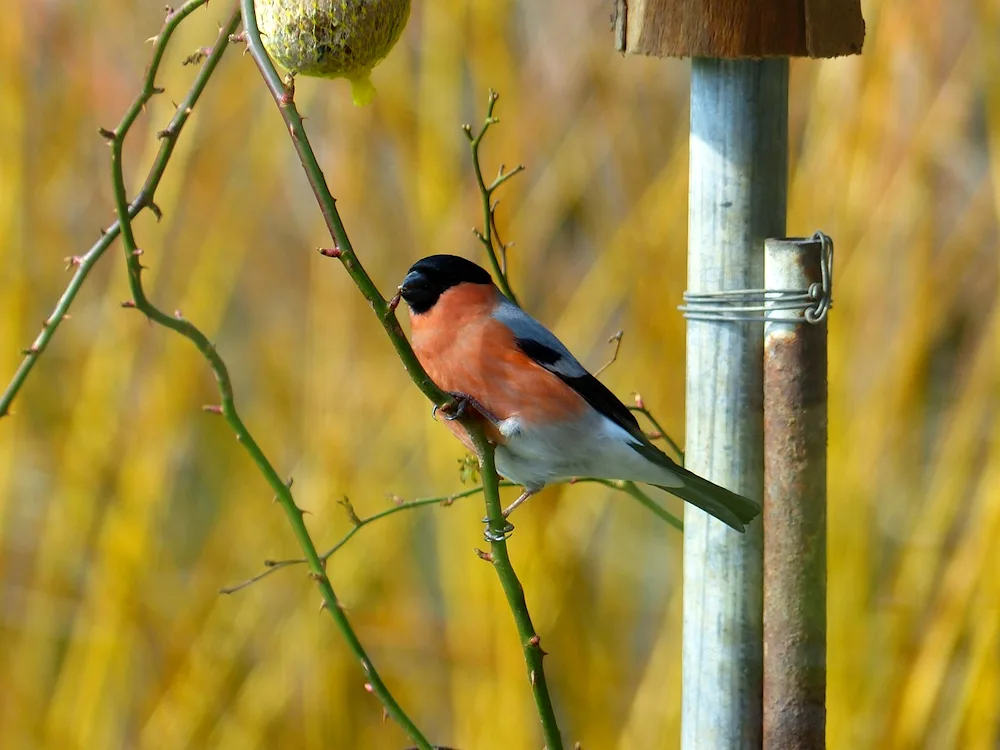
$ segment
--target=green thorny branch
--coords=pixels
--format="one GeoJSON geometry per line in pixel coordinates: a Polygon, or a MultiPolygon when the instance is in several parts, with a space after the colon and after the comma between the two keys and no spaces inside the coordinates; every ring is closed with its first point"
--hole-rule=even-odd
{"type": "MultiPolygon", "coordinates": [[[[256,20],[253,0],[240,0],[244,19],[244,34],[250,52],[282,116],[334,243],[324,254],[338,258],[381,322],[395,350],[414,383],[437,406],[448,406],[454,401],[435,385],[420,365],[394,314],[400,297],[386,300],[378,290],[355,253],[294,103],[294,79],[289,78],[287,85],[282,81],[263,48],[256,20]]],[[[467,425],[478,451],[486,499],[488,534],[493,539],[488,557],[493,564],[516,622],[546,746],[550,750],[562,750],[563,745],[543,671],[540,640],[532,625],[521,587],[509,560],[504,534],[507,523],[503,516],[499,498],[498,481],[493,462],[493,446],[488,444],[478,426],[469,421],[467,425]]],[[[406,730],[418,747],[428,747],[426,740],[414,729],[406,730]]]]}
{"type": "MultiPolygon", "coordinates": [[[[154,39],[154,58],[140,94],[115,130],[100,130],[110,146],[113,190],[119,232],[122,238],[132,299],[123,303],[123,307],[137,309],[155,323],[166,327],[191,341],[206,360],[216,378],[221,404],[206,409],[222,416],[274,492],[276,500],[284,510],[309,567],[310,576],[317,584],[325,607],[354,655],[359,660],[367,678],[366,688],[380,699],[388,716],[392,717],[422,750],[432,750],[432,746],[402,710],[384,684],[341,608],[321,560],[305,526],[302,510],[296,505],[290,490],[291,482],[282,479],[249,432],[236,410],[232,384],[226,365],[214,346],[200,330],[178,312],[170,315],[155,306],[147,297],[142,284],[141,250],[136,240],[131,221],[134,215],[144,206],[153,207],[149,183],[130,207],[127,195],[122,160],[123,144],[131,127],[151,96],[162,91],[155,86],[155,75],[170,35],[185,17],[207,1],[192,0],[176,11],[169,11],[163,32],[154,39]]],[[[240,23],[242,9],[235,4],[228,20],[220,29],[216,44],[206,57],[200,80],[207,79],[240,23]]],[[[160,137],[175,139],[178,128],[176,117],[160,137]]],[[[186,118],[194,101],[180,105],[179,114],[186,118]]],[[[201,91],[193,87],[195,98],[201,91]]]]}
{"type": "MultiPolygon", "coordinates": [[[[153,198],[172,155],[181,132],[227,48],[228,37],[239,25],[239,13],[235,9],[221,30],[217,41],[212,48],[199,50],[185,60],[185,64],[201,62],[201,68],[167,126],[157,134],[161,142],[160,147],[143,185],[126,209],[130,221],[147,207],[159,220],[161,213],[153,198]]],[[[7,387],[0,396],[0,418],[9,414],[11,405],[37,361],[48,345],[61,322],[69,316],[68,311],[92,268],[121,233],[121,221],[115,221],[106,230],[102,229],[100,238],[84,255],[67,257],[67,268],[76,268],[74,275],[49,316],[45,319],[41,331],[29,347],[23,350],[24,358],[7,387]]],[[[199,7],[207,5],[208,0],[190,0],[177,9],[168,11],[163,27],[153,39],[152,58],[146,70],[142,86],[116,131],[128,130],[153,96],[163,92],[154,84],[167,46],[178,26],[199,7]]]]}

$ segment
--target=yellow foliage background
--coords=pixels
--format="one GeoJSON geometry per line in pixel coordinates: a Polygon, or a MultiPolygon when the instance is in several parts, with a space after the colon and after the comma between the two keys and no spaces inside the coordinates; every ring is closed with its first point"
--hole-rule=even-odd
{"type": "MultiPolygon", "coordinates": [[[[836,305],[830,321],[829,742],[831,748],[995,748],[1000,740],[1000,497],[998,239],[1000,208],[1000,4],[993,0],[872,0],[863,5],[869,31],[861,58],[792,62],[789,233],[827,232],[837,240],[836,305]]],[[[199,408],[216,400],[211,373],[189,344],[118,306],[128,293],[119,245],[106,254],[0,429],[0,748],[403,748],[407,741],[382,713],[301,569],[285,570],[231,597],[216,591],[260,571],[263,559],[297,555],[294,540],[270,493],[222,421],[199,408]]],[[[481,218],[461,122],[479,122],[489,86],[503,94],[484,153],[487,167],[524,162],[528,171],[504,188],[499,215],[521,301],[593,368],[608,358],[607,336],[624,328],[622,356],[603,378],[622,397],[638,389],[672,435],[683,439],[684,323],[675,308],[685,287],[688,63],[619,56],[608,25],[609,2],[419,1],[397,50],[375,71],[375,104],[355,109],[346,83],[298,79],[297,100],[356,249],[383,291],[391,290],[416,258],[444,250],[482,258],[469,228],[481,218]]],[[[135,223],[152,299],[203,326],[230,364],[243,416],[281,473],[291,475],[316,543],[325,549],[351,527],[337,500],[347,495],[362,516],[388,507],[387,491],[411,498],[457,491],[460,451],[400,367],[372,314],[338,264],[313,252],[329,241],[280,119],[250,59],[231,49],[184,133],[157,198],[165,220],[144,213],[135,223]]],[[[0,374],[8,378],[68,279],[64,258],[84,252],[113,217],[107,149],[95,129],[114,126],[137,89],[162,17],[160,3],[16,1],[5,4],[0,40],[0,374]]],[[[681,537],[629,499],[590,485],[549,489],[519,512],[510,548],[546,651],[547,668],[566,738],[589,748],[675,748],[679,734],[681,537]]],[[[471,552],[481,541],[482,502],[472,498],[449,507],[407,511],[363,530],[330,563],[333,586],[393,692],[433,741],[468,750],[541,745],[515,631],[493,571],[471,552]]],[[[181,26],[159,82],[166,90],[141,118],[124,154],[132,191],[141,184],[163,128],[195,72],[179,61],[212,39],[230,4],[215,0],[181,26]]]]}

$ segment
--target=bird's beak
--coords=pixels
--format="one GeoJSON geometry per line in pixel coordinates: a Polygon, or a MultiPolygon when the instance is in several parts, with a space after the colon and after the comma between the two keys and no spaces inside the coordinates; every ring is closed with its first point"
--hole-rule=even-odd
{"type": "Polygon", "coordinates": [[[404,300],[409,300],[409,296],[415,290],[424,285],[425,280],[422,274],[418,271],[412,271],[407,274],[399,288],[400,293],[404,300]]]}

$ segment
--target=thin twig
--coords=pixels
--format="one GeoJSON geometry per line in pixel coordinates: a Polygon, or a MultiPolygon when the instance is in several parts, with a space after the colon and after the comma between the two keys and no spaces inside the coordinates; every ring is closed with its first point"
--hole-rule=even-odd
{"type": "Polygon", "coordinates": [[[581,481],[588,481],[600,484],[626,493],[667,523],[679,531],[683,531],[683,522],[648,496],[633,481],[612,480],[589,478],[581,481]]]}
{"type": "MultiPolygon", "coordinates": [[[[319,556],[324,563],[352,539],[365,526],[400,512],[430,505],[449,505],[457,500],[475,495],[483,491],[482,485],[450,495],[417,499],[398,503],[389,508],[364,518],[352,515],[352,527],[335,545],[319,556]]],[[[303,564],[307,561],[303,558],[293,558],[288,560],[274,561],[265,561],[265,570],[242,583],[220,589],[221,594],[232,594],[245,588],[279,570],[294,565],[303,564]]],[[[502,486],[513,486],[510,482],[505,482],[502,486]]]]}
{"type": "MultiPolygon", "coordinates": [[[[398,502],[391,507],[365,518],[352,517],[352,527],[335,545],[319,556],[324,563],[351,540],[358,531],[372,523],[403,511],[434,505],[450,506],[454,502],[483,492],[484,487],[480,485],[473,488],[448,495],[438,496],[398,502]]],[[[678,530],[683,530],[683,522],[646,495],[634,483],[630,482],[590,478],[580,478],[571,480],[565,484],[595,483],[624,493],[637,500],[659,517],[678,530]]],[[[265,570],[240,583],[218,589],[220,594],[233,594],[250,586],[284,568],[307,563],[306,558],[292,558],[278,561],[264,560],[265,570]]],[[[498,486],[502,488],[519,486],[509,481],[501,481],[498,486]]]]}
{"type": "MultiPolygon", "coordinates": [[[[128,217],[133,220],[144,208],[149,208],[159,220],[161,214],[154,201],[154,196],[174,150],[178,137],[228,46],[228,36],[238,27],[239,19],[238,15],[230,17],[218,40],[207,55],[201,68],[170,122],[159,134],[161,142],[159,150],[142,187],[128,207],[128,217]]],[[[31,346],[24,350],[24,358],[0,398],[0,418],[9,414],[11,404],[63,320],[69,317],[68,311],[94,265],[117,238],[121,230],[120,222],[116,221],[106,230],[102,230],[101,237],[84,255],[69,258],[69,267],[76,267],[72,278],[31,346]]],[[[142,87],[116,131],[130,127],[149,100],[160,91],[155,85],[155,78],[159,71],[165,50],[175,30],[184,19],[200,7],[206,5],[209,0],[189,0],[183,6],[169,13],[159,34],[155,37],[151,61],[146,71],[142,87]]]]}
{"type": "Polygon", "coordinates": [[[630,411],[641,414],[651,422],[657,432],[651,437],[654,439],[660,438],[664,439],[678,458],[678,463],[683,467],[685,460],[685,456],[684,452],[680,447],[668,434],[653,415],[644,405],[640,396],[636,393],[636,405],[628,407],[630,411]]]}
{"type": "Polygon", "coordinates": [[[619,330],[608,339],[608,343],[615,345],[610,359],[593,373],[594,377],[598,377],[602,373],[609,367],[616,362],[618,356],[620,351],[623,334],[623,330],[619,330]]]}
{"type": "Polygon", "coordinates": [[[488,96],[487,114],[479,131],[474,135],[470,125],[465,125],[461,128],[470,142],[473,167],[483,204],[484,218],[482,231],[474,228],[473,232],[484,246],[501,290],[508,299],[517,304],[517,300],[510,286],[507,273],[507,250],[513,243],[503,244],[496,229],[495,211],[497,203],[492,200],[493,193],[509,179],[523,170],[524,165],[518,165],[508,172],[504,172],[504,166],[500,166],[497,176],[490,185],[485,185],[480,160],[479,149],[482,141],[491,126],[500,122],[493,114],[494,108],[499,96],[492,88],[488,96]],[[499,257],[493,243],[494,236],[500,248],[499,257]]]}

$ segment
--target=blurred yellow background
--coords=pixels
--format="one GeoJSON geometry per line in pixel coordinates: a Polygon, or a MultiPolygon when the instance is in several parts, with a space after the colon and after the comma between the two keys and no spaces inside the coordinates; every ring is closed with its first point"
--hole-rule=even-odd
{"type": "MultiPolygon", "coordinates": [[[[863,57],[792,64],[789,233],[828,232],[837,242],[836,305],[830,320],[829,741],[830,748],[996,748],[1000,738],[1000,311],[996,303],[1000,204],[1000,4],[995,0],[872,0],[864,5],[868,31],[863,57]]],[[[403,748],[407,739],[382,713],[301,569],[284,570],[230,597],[216,592],[298,551],[283,515],[223,421],[200,410],[217,399],[209,370],[190,344],[118,306],[129,295],[119,244],[103,258],[0,429],[0,748],[403,748]]],[[[684,322],[675,308],[685,287],[688,64],[614,54],[606,2],[415,1],[404,39],[373,75],[378,97],[367,109],[351,106],[348,83],[298,79],[297,100],[356,249],[382,290],[391,291],[417,257],[449,251],[483,260],[469,227],[482,219],[461,123],[481,120],[488,87],[500,90],[499,118],[483,149],[486,169],[523,162],[528,170],[504,187],[499,215],[520,300],[594,369],[608,358],[607,336],[626,330],[620,358],[602,377],[624,400],[638,390],[673,437],[683,440],[684,322]]],[[[314,253],[328,238],[283,126],[250,58],[231,48],[183,135],[156,200],[166,215],[160,224],[146,211],[135,223],[151,299],[204,327],[230,365],[242,415],[280,472],[291,476],[317,545],[325,550],[351,527],[337,500],[347,495],[362,517],[389,506],[388,492],[411,498],[457,491],[462,452],[406,377],[374,317],[338,263],[314,253]]],[[[107,149],[95,130],[114,126],[136,92],[162,18],[161,2],[15,0],[5,5],[0,33],[0,375],[5,384],[69,278],[64,258],[85,251],[113,217],[107,149]]],[[[546,666],[565,737],[590,750],[676,748],[679,734],[681,536],[629,499],[594,486],[552,488],[520,510],[510,548],[548,657],[546,666]]],[[[329,564],[335,590],[392,691],[432,741],[467,750],[541,747],[517,637],[493,570],[472,553],[481,542],[481,498],[447,507],[408,511],[364,529],[329,564]]],[[[158,83],[167,89],[140,118],[125,153],[131,191],[141,185],[162,129],[196,71],[180,60],[212,40],[231,5],[215,0],[181,25],[158,83]]]]}

